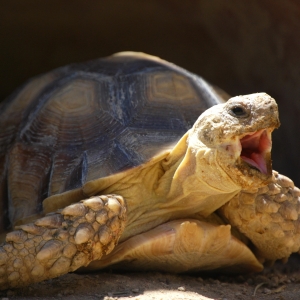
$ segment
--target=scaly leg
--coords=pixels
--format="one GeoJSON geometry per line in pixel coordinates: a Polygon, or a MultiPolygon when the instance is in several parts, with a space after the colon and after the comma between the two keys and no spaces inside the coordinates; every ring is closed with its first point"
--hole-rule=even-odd
{"type": "Polygon", "coordinates": [[[115,246],[125,227],[126,215],[126,207],[125,202],[121,196],[113,195],[97,196],[91,198],[69,206],[58,212],[49,214],[33,223],[19,226],[16,231],[7,234],[6,241],[0,247],[0,289],[4,289],[23,286],[36,282],[59,276],[66,273],[71,272],[82,266],[86,266],[93,260],[98,259],[112,251],[115,246]]]}
{"type": "Polygon", "coordinates": [[[300,191],[290,179],[273,171],[273,181],[267,186],[260,189],[255,193],[242,192],[235,197],[223,206],[219,211],[228,221],[231,225],[235,227],[252,241],[256,248],[256,255],[262,261],[273,261],[279,259],[287,259],[291,253],[300,251],[300,220],[299,216],[300,210],[300,200],[299,202],[300,191]]]}

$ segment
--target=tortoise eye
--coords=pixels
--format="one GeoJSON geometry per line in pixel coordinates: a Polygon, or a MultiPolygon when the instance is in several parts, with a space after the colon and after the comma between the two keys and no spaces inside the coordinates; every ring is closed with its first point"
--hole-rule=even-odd
{"type": "Polygon", "coordinates": [[[248,117],[249,113],[243,106],[239,105],[236,105],[231,108],[230,109],[229,111],[232,116],[239,118],[243,118],[248,117]]]}

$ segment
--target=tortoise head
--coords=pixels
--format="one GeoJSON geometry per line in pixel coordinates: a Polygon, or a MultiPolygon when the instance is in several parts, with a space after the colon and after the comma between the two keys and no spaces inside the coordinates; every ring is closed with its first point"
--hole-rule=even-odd
{"type": "Polygon", "coordinates": [[[198,156],[196,160],[200,166],[201,172],[211,172],[210,164],[214,164],[215,168],[223,170],[228,176],[233,181],[243,189],[256,188],[265,184],[272,178],[271,151],[271,132],[280,125],[279,121],[277,104],[274,99],[264,93],[258,93],[244,96],[239,96],[232,98],[225,103],[211,107],[201,115],[194,125],[189,134],[188,142],[192,152],[198,156]]]}

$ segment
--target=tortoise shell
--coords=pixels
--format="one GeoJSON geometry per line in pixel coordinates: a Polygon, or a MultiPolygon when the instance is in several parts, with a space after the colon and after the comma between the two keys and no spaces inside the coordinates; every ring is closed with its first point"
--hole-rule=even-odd
{"type": "Polygon", "coordinates": [[[42,201],[47,197],[82,186],[85,182],[110,175],[145,163],[160,152],[169,150],[193,124],[200,114],[209,107],[223,101],[219,94],[203,79],[170,63],[148,55],[133,53],[125,53],[109,57],[63,67],[30,80],[0,106],[0,192],[2,211],[9,211],[8,216],[2,216],[2,225],[6,226],[21,217],[18,207],[21,201],[28,203],[26,212],[22,212],[23,217],[38,213],[42,208],[42,201]]]}

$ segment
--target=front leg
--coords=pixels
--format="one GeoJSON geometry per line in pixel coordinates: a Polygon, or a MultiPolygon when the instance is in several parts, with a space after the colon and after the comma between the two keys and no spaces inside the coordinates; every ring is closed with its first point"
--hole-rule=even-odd
{"type": "Polygon", "coordinates": [[[82,266],[86,266],[93,260],[98,259],[112,251],[115,246],[125,227],[126,215],[126,207],[124,199],[120,196],[114,195],[108,195],[106,196],[95,196],[91,198],[69,206],[60,211],[49,214],[33,223],[16,227],[17,230],[7,234],[5,243],[0,246],[0,289],[4,289],[23,286],[36,282],[59,276],[66,273],[71,272],[82,266]]]}
{"type": "Polygon", "coordinates": [[[300,190],[294,186],[294,183],[288,178],[273,171],[273,181],[267,186],[260,189],[255,193],[242,192],[236,196],[222,207],[218,212],[227,219],[230,224],[235,227],[249,238],[253,242],[257,256],[262,262],[266,260],[273,261],[279,259],[285,259],[289,257],[291,253],[298,252],[300,248],[300,221],[299,217],[300,209],[300,190]]]}

